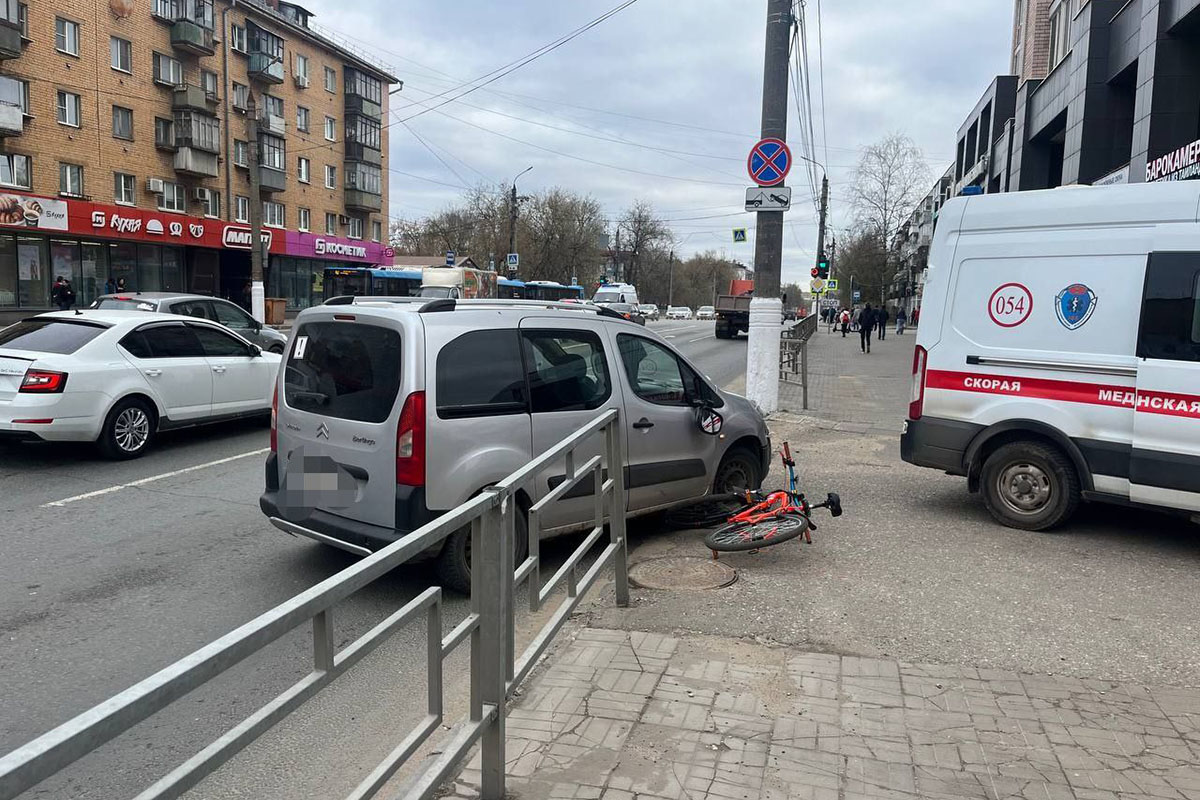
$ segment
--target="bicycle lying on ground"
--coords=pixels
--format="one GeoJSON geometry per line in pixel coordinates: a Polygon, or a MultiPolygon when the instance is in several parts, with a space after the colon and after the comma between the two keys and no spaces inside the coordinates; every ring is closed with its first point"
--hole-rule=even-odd
{"type": "Polygon", "coordinates": [[[811,518],[812,511],[826,507],[834,518],[843,514],[840,497],[830,492],[822,503],[811,504],[798,489],[794,462],[788,443],[784,441],[781,452],[781,459],[788,473],[788,489],[765,494],[760,491],[750,491],[713,496],[699,504],[672,512],[669,517],[670,523],[679,527],[699,528],[720,525],[705,536],[705,545],[715,553],[752,551],[791,540],[803,535],[807,543],[811,543],[811,532],[817,527],[811,518]]]}

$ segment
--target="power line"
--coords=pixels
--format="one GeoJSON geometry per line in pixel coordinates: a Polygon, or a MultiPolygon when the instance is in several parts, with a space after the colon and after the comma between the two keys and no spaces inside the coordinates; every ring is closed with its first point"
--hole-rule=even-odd
{"type": "Polygon", "coordinates": [[[468,188],[465,179],[455,170],[414,130],[406,123],[402,123],[405,129],[407,129],[425,148],[436,159],[448,170],[458,178],[463,188],[468,188]]]}
{"type": "Polygon", "coordinates": [[[825,100],[825,89],[823,57],[823,23],[821,9],[821,0],[817,0],[818,57],[820,73],[820,95],[822,130],[822,137],[824,144],[826,164],[829,160],[828,152],[829,148],[827,128],[827,118],[825,100]]]}

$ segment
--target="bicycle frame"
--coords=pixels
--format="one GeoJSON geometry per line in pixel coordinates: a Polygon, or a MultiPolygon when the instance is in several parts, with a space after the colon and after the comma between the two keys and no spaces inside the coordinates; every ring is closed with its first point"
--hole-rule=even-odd
{"type": "Polygon", "coordinates": [[[752,507],[729,518],[728,523],[756,523],[787,513],[796,513],[808,517],[811,511],[803,495],[799,493],[795,471],[795,463],[790,454],[790,446],[785,442],[781,451],[781,459],[788,472],[788,490],[771,492],[763,499],[752,507]]]}

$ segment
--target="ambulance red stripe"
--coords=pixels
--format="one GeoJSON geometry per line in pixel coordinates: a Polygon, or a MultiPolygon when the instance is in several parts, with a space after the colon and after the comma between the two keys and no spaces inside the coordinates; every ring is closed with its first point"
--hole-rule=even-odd
{"type": "Polygon", "coordinates": [[[1140,412],[1200,419],[1200,395],[1141,390],[1128,386],[940,370],[929,370],[926,377],[926,388],[944,390],[1050,400],[1098,406],[1130,408],[1140,412]]]}

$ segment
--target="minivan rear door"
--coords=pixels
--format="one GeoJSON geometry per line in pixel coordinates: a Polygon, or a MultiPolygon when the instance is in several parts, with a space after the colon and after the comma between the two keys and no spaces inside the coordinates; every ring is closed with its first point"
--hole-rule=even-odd
{"type": "Polygon", "coordinates": [[[1133,448],[1130,464],[1130,499],[1139,502],[1200,512],[1200,387],[1200,251],[1194,252],[1159,252],[1151,254],[1146,276],[1138,341],[1138,369],[1133,448]]]}
{"type": "Polygon", "coordinates": [[[375,526],[394,527],[396,494],[396,415],[393,410],[404,399],[401,395],[403,369],[401,324],[398,320],[333,312],[309,317],[300,323],[285,360],[278,400],[277,430],[281,496],[288,499],[280,513],[300,523],[313,508],[375,526]]]}

